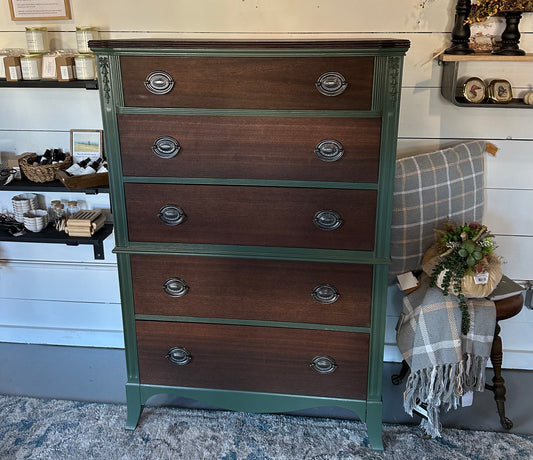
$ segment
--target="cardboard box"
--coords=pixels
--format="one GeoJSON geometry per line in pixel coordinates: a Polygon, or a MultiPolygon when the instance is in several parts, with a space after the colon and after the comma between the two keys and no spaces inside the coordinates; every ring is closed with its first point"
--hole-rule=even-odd
{"type": "Polygon", "coordinates": [[[6,81],[18,81],[22,80],[22,73],[20,60],[20,56],[5,56],[4,59],[4,65],[6,77],[6,81]]]}
{"type": "Polygon", "coordinates": [[[56,66],[56,75],[58,81],[71,81],[76,79],[75,74],[75,68],[74,57],[70,55],[60,55],[55,58],[56,66]]]}

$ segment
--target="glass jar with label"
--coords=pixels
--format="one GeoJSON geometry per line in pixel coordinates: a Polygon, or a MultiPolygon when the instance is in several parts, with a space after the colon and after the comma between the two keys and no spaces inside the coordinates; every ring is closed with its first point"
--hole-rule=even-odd
{"type": "Polygon", "coordinates": [[[37,53],[42,54],[48,52],[50,48],[48,36],[48,32],[46,27],[26,27],[26,35],[27,47],[30,54],[37,53]]]}
{"type": "Polygon", "coordinates": [[[96,78],[95,59],[94,54],[80,54],[75,56],[75,62],[76,78],[79,80],[93,80],[96,78]]]}
{"type": "Polygon", "coordinates": [[[97,40],[99,33],[96,27],[92,27],[84,26],[82,27],[76,27],[76,34],[77,46],[79,53],[90,53],[91,51],[88,45],[88,40],[97,40]]]}
{"type": "Polygon", "coordinates": [[[41,80],[42,62],[42,54],[26,54],[21,56],[20,60],[22,76],[23,80],[41,80]]]}

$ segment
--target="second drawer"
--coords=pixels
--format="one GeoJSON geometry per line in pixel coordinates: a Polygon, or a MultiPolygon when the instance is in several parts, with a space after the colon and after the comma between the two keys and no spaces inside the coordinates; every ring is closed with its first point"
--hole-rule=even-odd
{"type": "Polygon", "coordinates": [[[126,183],[125,191],[128,228],[130,241],[244,245],[364,250],[373,250],[374,238],[377,193],[373,190],[352,190],[276,187],[180,185],[126,183]]]}
{"type": "Polygon", "coordinates": [[[131,255],[131,263],[135,313],[139,314],[242,319],[253,320],[298,322],[355,326],[369,326],[372,289],[372,265],[313,262],[283,261],[212,257],[141,255],[131,255]]]}

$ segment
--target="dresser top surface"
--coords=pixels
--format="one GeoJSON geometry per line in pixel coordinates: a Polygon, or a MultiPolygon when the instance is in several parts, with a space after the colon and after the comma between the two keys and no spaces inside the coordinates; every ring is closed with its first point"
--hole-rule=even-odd
{"type": "Polygon", "coordinates": [[[169,49],[173,50],[180,49],[303,49],[326,49],[349,50],[384,49],[407,50],[410,46],[410,41],[401,39],[377,39],[343,40],[213,40],[197,39],[183,40],[161,39],[125,39],[93,40],[89,41],[89,46],[93,49],[109,48],[116,49],[169,49]]]}

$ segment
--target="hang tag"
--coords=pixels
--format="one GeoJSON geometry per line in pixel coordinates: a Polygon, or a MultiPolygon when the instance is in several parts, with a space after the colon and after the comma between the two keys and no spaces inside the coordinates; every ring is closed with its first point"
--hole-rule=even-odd
{"type": "Polygon", "coordinates": [[[463,395],[461,399],[461,403],[462,407],[464,407],[471,406],[473,403],[473,391],[469,391],[463,395]]]}
{"type": "Polygon", "coordinates": [[[489,276],[488,272],[484,271],[482,271],[474,276],[474,281],[476,285],[483,285],[487,284],[489,280],[489,276]]]}

